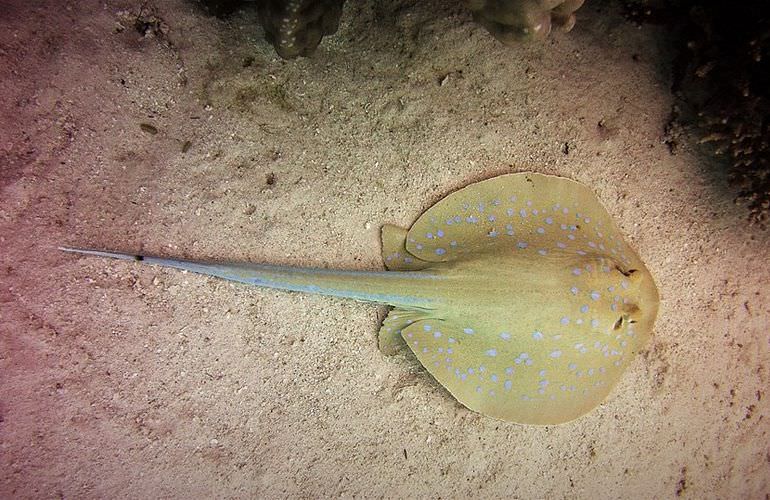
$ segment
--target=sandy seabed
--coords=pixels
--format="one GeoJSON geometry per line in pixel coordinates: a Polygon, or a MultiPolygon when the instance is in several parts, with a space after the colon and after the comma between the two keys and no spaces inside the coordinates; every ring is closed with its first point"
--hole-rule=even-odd
{"type": "Polygon", "coordinates": [[[0,498],[280,497],[765,498],[770,492],[770,429],[768,400],[770,236],[745,222],[746,216],[706,156],[686,136],[673,156],[662,139],[673,101],[669,91],[671,54],[660,28],[628,24],[612,2],[588,2],[571,34],[555,33],[544,43],[509,48],[492,39],[456,2],[347,2],[339,33],[325,39],[312,58],[283,62],[264,40],[253,9],[218,21],[184,0],[150,1],[159,28],[142,37],[131,23],[142,2],[121,0],[71,2],[0,0],[0,190],[0,498]],[[376,333],[386,308],[343,300],[250,288],[178,271],[59,253],[57,245],[96,247],[169,256],[381,270],[379,226],[386,221],[406,227],[442,196],[473,181],[524,169],[561,175],[586,183],[595,191],[657,279],[662,301],[654,338],[601,407],[569,424],[545,427],[516,425],[481,416],[462,407],[407,354],[385,358],[376,347],[376,333]]]}

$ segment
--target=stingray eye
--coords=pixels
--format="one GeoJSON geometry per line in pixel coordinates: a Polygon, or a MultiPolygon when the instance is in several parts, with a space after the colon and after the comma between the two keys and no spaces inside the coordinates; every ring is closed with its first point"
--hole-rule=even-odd
{"type": "Polygon", "coordinates": [[[613,330],[617,330],[621,328],[623,324],[624,318],[623,316],[622,316],[617,319],[613,326],[613,330]]]}
{"type": "Polygon", "coordinates": [[[619,266],[616,265],[615,268],[616,270],[625,276],[628,277],[638,271],[635,269],[630,269],[626,271],[619,266]]]}

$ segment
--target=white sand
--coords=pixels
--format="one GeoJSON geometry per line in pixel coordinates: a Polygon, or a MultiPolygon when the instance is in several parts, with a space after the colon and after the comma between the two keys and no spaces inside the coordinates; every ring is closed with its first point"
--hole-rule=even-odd
{"type": "Polygon", "coordinates": [[[1,175],[0,184],[0,498],[175,497],[521,497],[758,498],[770,493],[768,398],[770,237],[745,223],[745,213],[689,140],[672,157],[661,138],[672,102],[668,89],[670,54],[659,40],[660,28],[628,25],[613,7],[596,1],[581,9],[574,32],[553,34],[545,44],[510,48],[500,45],[453,2],[348,2],[339,34],[325,39],[314,58],[282,62],[265,42],[253,12],[238,13],[228,23],[207,17],[182,0],[157,2],[169,29],[167,39],[116,29],[140,1],[28,2],[3,1],[0,14],[1,175]],[[342,300],[249,288],[172,270],[61,254],[56,245],[89,246],[173,256],[366,269],[381,269],[379,226],[386,221],[406,226],[442,196],[473,181],[522,169],[569,176],[592,187],[655,275],[663,299],[654,339],[601,407],[572,423],[551,427],[522,426],[493,420],[464,409],[409,356],[383,357],[376,348],[376,333],[385,308],[342,300]],[[158,128],[154,135],[140,129],[141,122],[158,128]]]}

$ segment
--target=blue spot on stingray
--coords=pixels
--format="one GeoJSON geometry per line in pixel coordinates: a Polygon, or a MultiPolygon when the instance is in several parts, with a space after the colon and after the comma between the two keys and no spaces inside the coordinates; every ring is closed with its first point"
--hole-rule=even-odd
{"type": "Polygon", "coordinates": [[[466,334],[473,334],[475,333],[473,329],[471,328],[464,328],[463,331],[466,334]]]}
{"type": "Polygon", "coordinates": [[[589,309],[589,306],[584,304],[580,308],[580,312],[583,313],[587,313],[589,309]]]}
{"type": "Polygon", "coordinates": [[[562,352],[559,350],[555,350],[550,353],[550,357],[553,358],[558,358],[561,356],[562,352]]]}
{"type": "Polygon", "coordinates": [[[444,236],[444,231],[439,229],[436,233],[436,236],[440,238],[444,236]]]}
{"type": "Polygon", "coordinates": [[[424,331],[428,332],[432,330],[432,326],[428,324],[425,324],[423,327],[424,331]]]}
{"type": "Polygon", "coordinates": [[[592,291],[590,295],[591,299],[595,301],[599,300],[600,296],[600,293],[597,291],[592,291]]]}
{"type": "Polygon", "coordinates": [[[437,248],[435,251],[436,254],[439,255],[444,255],[446,252],[447,251],[443,248],[437,248]]]}
{"type": "Polygon", "coordinates": [[[532,333],[532,338],[535,340],[541,340],[545,337],[544,336],[541,331],[536,331],[532,333]]]}
{"type": "Polygon", "coordinates": [[[497,350],[495,349],[490,349],[486,351],[486,355],[492,357],[493,357],[497,356],[497,350]]]}
{"type": "Polygon", "coordinates": [[[545,220],[546,224],[550,224],[549,225],[553,224],[553,218],[551,217],[547,217],[545,220]]]}

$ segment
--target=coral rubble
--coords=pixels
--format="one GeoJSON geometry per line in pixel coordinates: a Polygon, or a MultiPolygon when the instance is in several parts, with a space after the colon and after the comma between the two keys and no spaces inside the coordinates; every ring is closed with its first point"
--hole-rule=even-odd
{"type": "Polygon", "coordinates": [[[740,190],[739,196],[747,201],[752,222],[764,223],[770,213],[770,10],[762,2],[734,2],[698,3],[690,7],[683,39],[685,45],[683,62],[677,70],[680,76],[675,83],[675,89],[695,114],[694,121],[700,132],[700,142],[713,144],[715,153],[726,158],[730,166],[730,179],[740,190]]]}
{"type": "Polygon", "coordinates": [[[584,0],[464,0],[465,5],[473,12],[475,20],[484,27],[496,38],[503,43],[508,44],[524,40],[545,38],[550,32],[553,25],[559,26],[567,32],[575,25],[575,16],[574,12],[582,6],[584,0]]]}
{"type": "Polygon", "coordinates": [[[281,57],[289,59],[297,57],[310,55],[316,48],[323,37],[335,33],[338,28],[344,0],[264,0],[258,3],[259,19],[265,31],[265,36],[281,57]]]}

